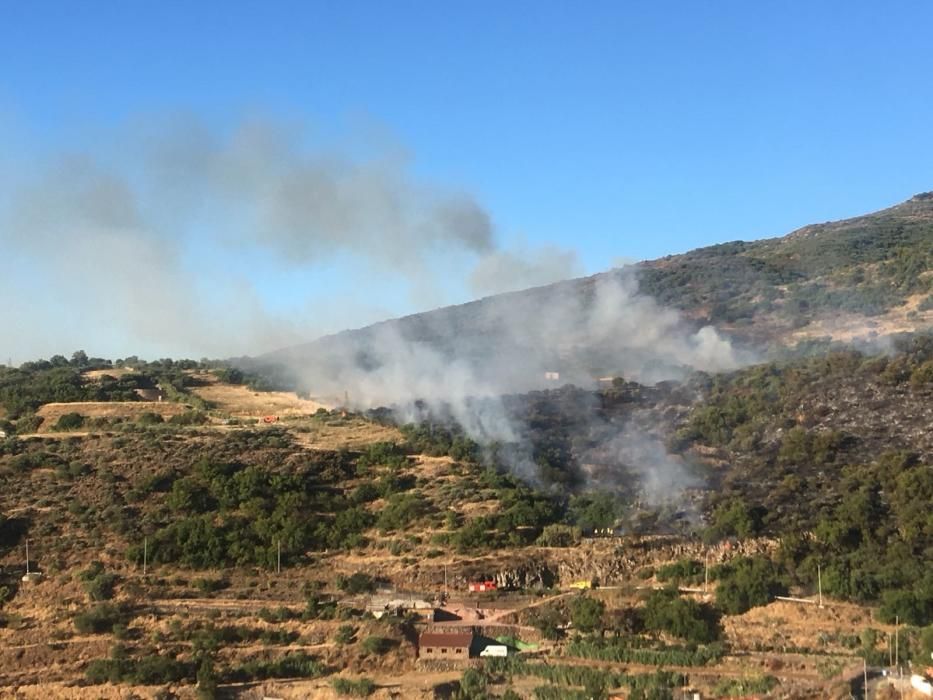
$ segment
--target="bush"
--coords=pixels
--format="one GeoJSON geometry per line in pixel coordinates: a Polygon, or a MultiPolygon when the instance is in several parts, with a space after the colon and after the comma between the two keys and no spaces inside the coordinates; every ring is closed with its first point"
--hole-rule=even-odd
{"type": "Polygon", "coordinates": [[[705,644],[719,639],[721,635],[718,615],[715,609],[708,605],[680,597],[676,591],[664,590],[651,593],[646,602],[643,613],[644,622],[646,629],[666,632],[692,643],[705,644]]]}
{"type": "Polygon", "coordinates": [[[769,693],[778,683],[776,678],[769,675],[736,679],[721,679],[715,686],[712,693],[717,697],[745,696],[769,693]]]}
{"type": "Polygon", "coordinates": [[[84,673],[91,683],[122,682],[137,685],[158,685],[172,683],[190,679],[193,669],[191,665],[168,656],[150,655],[135,659],[127,658],[123,649],[118,646],[113,650],[113,658],[92,660],[84,673]]]}
{"type": "Polygon", "coordinates": [[[352,595],[357,594],[375,591],[375,581],[373,577],[362,572],[357,572],[348,577],[339,576],[336,581],[338,589],[352,595]]]}
{"type": "Polygon", "coordinates": [[[36,432],[44,421],[43,417],[34,414],[30,414],[22,417],[16,421],[16,433],[21,435],[36,432]]]}
{"type": "Polygon", "coordinates": [[[204,658],[201,663],[196,676],[197,686],[197,695],[200,700],[213,700],[216,694],[217,686],[217,680],[212,661],[208,658],[204,658]]]}
{"type": "Polygon", "coordinates": [[[168,423],[172,425],[182,426],[201,425],[207,423],[209,420],[208,416],[202,412],[198,411],[186,411],[185,413],[173,415],[169,418],[168,423]]]}
{"type": "Polygon", "coordinates": [[[593,632],[601,630],[603,625],[602,620],[605,609],[605,605],[602,601],[584,596],[574,599],[570,606],[570,613],[573,626],[577,629],[585,633],[593,632]]]}
{"type": "Polygon", "coordinates": [[[658,580],[664,582],[669,581],[682,582],[680,581],[693,582],[701,580],[701,576],[704,572],[704,566],[700,561],[689,559],[682,559],[674,563],[662,566],[658,569],[657,574],[658,580]]]}
{"type": "Polygon", "coordinates": [[[93,561],[90,566],[79,575],[84,584],[84,588],[92,601],[102,601],[111,599],[114,593],[114,589],[118,578],[115,574],[105,572],[102,562],[97,561],[93,561]]]}
{"type": "Polygon", "coordinates": [[[592,639],[579,639],[570,643],[567,648],[568,656],[631,664],[652,665],[702,666],[717,662],[722,657],[724,652],[721,643],[716,643],[698,647],[693,647],[662,645],[646,646],[647,640],[625,637],[610,640],[592,639]]]}
{"type": "Polygon", "coordinates": [[[85,419],[82,415],[76,412],[71,412],[63,415],[59,418],[55,426],[55,430],[66,431],[78,430],[84,425],[85,419]]]}
{"type": "Polygon", "coordinates": [[[375,691],[376,685],[370,678],[361,678],[356,680],[352,680],[345,678],[335,678],[332,682],[332,686],[334,690],[338,695],[354,697],[367,697],[375,691]]]}
{"type": "Polygon", "coordinates": [[[777,595],[786,594],[786,587],[771,561],[763,557],[739,558],[718,569],[720,581],[716,590],[717,605],[728,614],[740,614],[754,607],[768,604],[777,595]]]}
{"type": "Polygon", "coordinates": [[[548,547],[571,547],[579,543],[582,535],[580,528],[578,527],[559,524],[552,524],[545,527],[535,543],[539,546],[548,547]]]}
{"type": "Polygon", "coordinates": [[[310,678],[322,676],[326,669],[321,663],[312,657],[302,652],[288,654],[275,660],[257,659],[250,660],[230,670],[225,676],[226,680],[238,682],[276,678],[288,678],[293,677],[310,678]]]}
{"type": "Polygon", "coordinates": [[[355,627],[352,625],[346,624],[340,626],[335,634],[334,641],[340,645],[345,645],[351,643],[355,637],[356,631],[355,627]]]}
{"type": "Polygon", "coordinates": [[[367,653],[379,655],[385,654],[392,646],[392,640],[377,635],[373,635],[364,639],[361,646],[367,653]]]}
{"type": "Polygon", "coordinates": [[[93,634],[112,633],[114,626],[121,624],[125,625],[131,620],[131,615],[124,609],[109,603],[103,603],[75,616],[74,623],[78,632],[85,634],[93,634]]]}
{"type": "Polygon", "coordinates": [[[761,506],[750,507],[740,499],[734,499],[717,507],[712,516],[712,522],[705,532],[704,537],[707,541],[711,542],[732,536],[747,538],[759,534],[762,530],[765,511],[761,506]]]}
{"type": "Polygon", "coordinates": [[[157,413],[148,411],[139,415],[137,419],[137,423],[145,426],[162,424],[164,421],[163,417],[157,413]]]}
{"type": "Polygon", "coordinates": [[[210,594],[228,588],[230,584],[228,580],[222,577],[212,578],[207,577],[195,579],[194,584],[199,591],[204,594],[210,594]]]}

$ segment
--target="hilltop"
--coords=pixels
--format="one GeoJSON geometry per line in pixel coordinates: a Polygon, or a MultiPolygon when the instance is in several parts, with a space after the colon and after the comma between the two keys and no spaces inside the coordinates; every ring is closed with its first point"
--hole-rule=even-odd
{"type": "MultiPolygon", "coordinates": [[[[923,193],[888,209],[845,220],[807,226],[779,238],[716,245],[590,276],[420,313],[337,334],[259,358],[248,365],[263,367],[266,372],[311,365],[331,374],[341,371],[350,356],[358,367],[369,369],[376,362],[368,349],[384,343],[386,338],[426,347],[450,362],[461,361],[485,378],[491,349],[516,373],[531,365],[538,385],[543,369],[559,369],[578,380],[623,369],[614,365],[618,347],[614,337],[588,338],[582,343],[571,343],[561,336],[578,329],[563,316],[579,317],[590,311],[601,287],[634,276],[640,293],[681,312],[691,328],[713,325],[740,347],[763,354],[809,342],[866,340],[899,332],[913,332],[933,327],[933,193],[923,193]]],[[[291,372],[287,380],[300,382],[302,377],[291,372]]]]}

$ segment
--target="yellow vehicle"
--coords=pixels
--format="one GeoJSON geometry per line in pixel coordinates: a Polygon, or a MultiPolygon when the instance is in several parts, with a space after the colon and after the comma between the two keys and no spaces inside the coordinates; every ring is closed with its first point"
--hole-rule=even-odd
{"type": "Polygon", "coordinates": [[[584,590],[593,588],[592,580],[579,580],[581,581],[576,581],[570,584],[570,587],[576,589],[584,590]]]}

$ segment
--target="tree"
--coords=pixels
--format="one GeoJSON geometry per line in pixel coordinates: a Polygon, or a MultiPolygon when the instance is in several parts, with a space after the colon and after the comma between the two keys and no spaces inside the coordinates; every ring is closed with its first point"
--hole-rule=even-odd
{"type": "Polygon", "coordinates": [[[601,601],[586,596],[582,596],[575,599],[572,603],[570,607],[571,620],[574,627],[582,632],[589,633],[597,631],[602,631],[603,627],[602,623],[602,619],[605,612],[605,604],[601,601]]]}
{"type": "Polygon", "coordinates": [[[705,533],[705,538],[709,541],[715,541],[725,537],[734,536],[744,538],[756,535],[761,531],[763,524],[763,518],[766,512],[764,508],[760,506],[750,507],[740,499],[736,498],[726,503],[720,504],[713,513],[712,523],[705,533]]]}
{"type": "Polygon", "coordinates": [[[196,678],[197,682],[197,693],[199,700],[212,700],[216,696],[217,684],[216,677],[212,661],[207,655],[202,660],[197,672],[196,678]]]}
{"type": "Polygon", "coordinates": [[[708,605],[698,603],[693,600],[680,597],[676,589],[666,589],[653,592],[647,599],[643,613],[645,627],[650,630],[666,632],[692,643],[711,643],[721,636],[718,615],[715,609],[708,605]]]}
{"type": "Polygon", "coordinates": [[[762,557],[748,557],[734,560],[722,570],[716,592],[717,605],[727,614],[740,614],[754,607],[768,604],[777,595],[786,594],[786,587],[783,580],[770,560],[762,557]]]}
{"type": "Polygon", "coordinates": [[[460,682],[460,688],[454,696],[455,700],[484,700],[487,698],[486,691],[486,679],[484,675],[475,669],[470,668],[463,672],[460,682]]]}

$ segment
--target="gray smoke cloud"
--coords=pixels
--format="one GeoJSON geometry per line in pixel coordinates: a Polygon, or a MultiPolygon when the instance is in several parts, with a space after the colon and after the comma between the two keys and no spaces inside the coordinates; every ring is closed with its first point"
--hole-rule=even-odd
{"type": "Polygon", "coordinates": [[[603,275],[495,297],[324,338],[296,351],[273,356],[289,364],[308,386],[325,395],[341,396],[350,391],[357,406],[365,408],[455,397],[489,397],[555,386],[555,382],[589,386],[600,376],[623,376],[647,383],[681,378],[692,369],[715,372],[735,369],[751,360],[711,326],[695,327],[675,310],[661,306],[652,298],[639,293],[635,268],[625,268],[603,275]],[[560,376],[549,380],[549,372],[560,376]]]}
{"type": "Polygon", "coordinates": [[[492,295],[544,285],[552,282],[581,276],[584,272],[575,252],[551,246],[545,246],[538,249],[523,247],[517,250],[503,250],[495,251],[483,257],[472,272],[470,280],[471,287],[478,296],[492,295]]]}
{"type": "MultiPolygon", "coordinates": [[[[424,182],[413,176],[410,159],[396,146],[369,146],[364,138],[336,149],[314,142],[303,128],[268,120],[248,119],[229,130],[212,129],[196,118],[146,119],[98,135],[94,146],[49,158],[35,157],[29,172],[0,168],[0,180],[8,184],[0,195],[0,270],[16,299],[32,286],[42,291],[31,295],[34,312],[25,318],[14,309],[0,310],[0,322],[16,322],[21,333],[9,349],[23,359],[94,344],[96,352],[222,356],[268,350],[309,339],[340,323],[342,328],[392,314],[380,301],[386,289],[407,293],[410,307],[422,309],[446,303],[447,295],[467,292],[472,267],[484,268],[507,252],[501,246],[490,214],[469,194],[424,182]],[[340,312],[326,292],[310,284],[285,312],[268,302],[268,278],[304,274],[308,280],[335,267],[355,294],[340,299],[340,312]],[[254,279],[249,266],[236,263],[252,258],[266,265],[266,280],[254,279]]],[[[525,263],[527,275],[541,282],[555,281],[567,270],[549,264],[550,252],[537,254],[539,262],[525,263]]]]}
{"type": "MultiPolygon", "coordinates": [[[[548,284],[582,272],[576,253],[553,247],[502,247],[489,212],[467,194],[420,181],[412,175],[410,160],[398,148],[327,148],[312,142],[301,128],[253,119],[226,131],[211,129],[195,118],[137,123],[105,136],[114,146],[57,157],[34,166],[30,173],[0,172],[7,186],[0,195],[0,290],[20,303],[0,305],[0,323],[17,331],[6,347],[26,359],[81,347],[128,354],[232,356],[293,345],[319,333],[327,310],[342,327],[369,320],[360,298],[378,296],[383,279],[399,281],[423,308],[443,303],[444,277],[452,275],[478,295],[548,284]],[[358,294],[320,303],[300,299],[286,310],[270,308],[262,287],[242,260],[254,260],[267,266],[267,277],[317,271],[319,264],[348,259],[358,294]]],[[[358,409],[393,405],[402,420],[419,418],[425,409],[445,412],[478,442],[519,444],[510,460],[517,473],[532,479],[534,468],[522,441],[526,426],[516,425],[501,400],[503,395],[569,383],[592,387],[595,377],[621,375],[649,383],[682,376],[691,369],[718,371],[737,367],[745,360],[713,327],[694,328],[680,314],[639,293],[635,273],[625,270],[528,292],[516,292],[317,341],[307,353],[280,354],[316,396],[348,397],[358,409]]],[[[650,485],[687,482],[659,456],[659,443],[622,432],[619,460],[640,444],[634,463],[655,465],[643,477],[649,495],[672,489],[650,485]]]]}
{"type": "MultiPolygon", "coordinates": [[[[287,365],[307,390],[319,398],[339,405],[346,400],[357,409],[392,407],[400,422],[416,422],[429,415],[450,417],[480,444],[509,443],[519,446],[510,453],[513,471],[533,481],[535,471],[526,439],[527,427],[508,412],[502,396],[571,384],[589,388],[596,387],[600,378],[622,376],[648,384],[683,377],[692,370],[721,371],[735,369],[752,360],[711,326],[696,327],[675,310],[662,307],[652,298],[639,293],[635,269],[626,268],[594,277],[496,297],[325,338],[307,346],[271,356],[267,360],[287,365]]],[[[585,410],[593,422],[587,431],[600,437],[590,453],[624,468],[608,471],[637,480],[648,504],[668,502],[697,483],[680,459],[667,454],[661,435],[631,426],[605,424],[593,406],[585,410]]]]}

